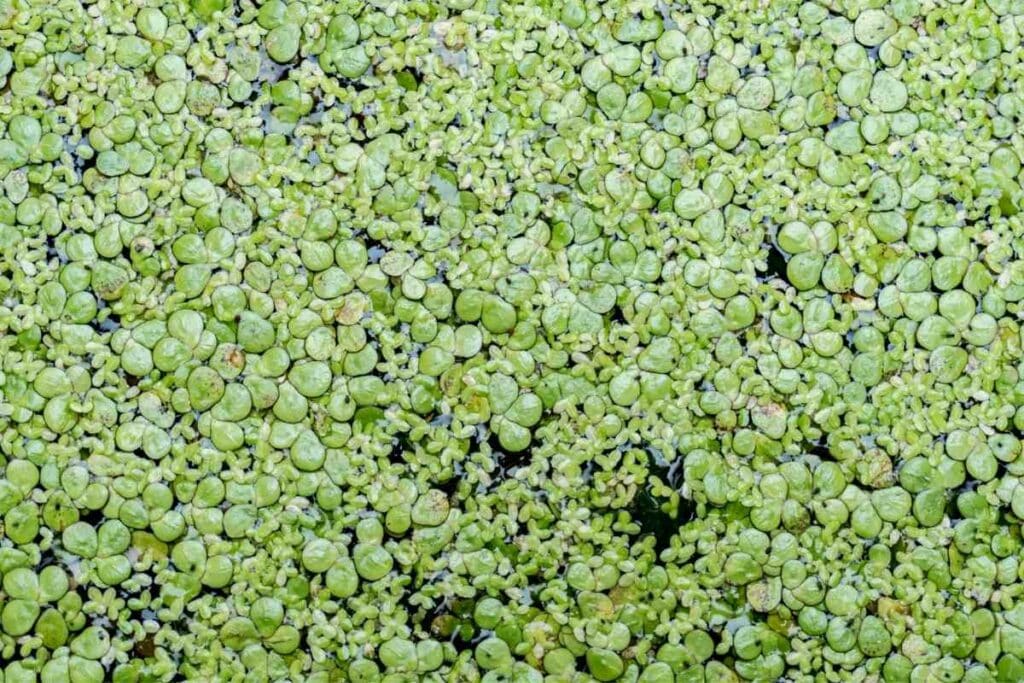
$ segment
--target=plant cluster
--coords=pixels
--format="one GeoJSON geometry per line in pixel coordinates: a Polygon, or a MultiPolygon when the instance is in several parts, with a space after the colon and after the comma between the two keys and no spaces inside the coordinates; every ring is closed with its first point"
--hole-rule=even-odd
{"type": "Polygon", "coordinates": [[[1024,680],[1024,360],[1024,135],[1024,0],[564,0],[0,0],[0,682],[5,683],[154,683],[166,681],[453,683],[1015,682],[1024,680]]]}

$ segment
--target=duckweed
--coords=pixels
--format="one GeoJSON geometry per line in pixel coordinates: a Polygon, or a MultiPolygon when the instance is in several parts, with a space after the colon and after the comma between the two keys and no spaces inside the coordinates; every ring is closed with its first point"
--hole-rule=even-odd
{"type": "Polygon", "coordinates": [[[1024,6],[1018,1],[773,2],[182,0],[15,2],[0,15],[0,681],[483,682],[1024,681],[1021,440],[1024,429],[1024,241],[1020,79],[1024,6]]]}

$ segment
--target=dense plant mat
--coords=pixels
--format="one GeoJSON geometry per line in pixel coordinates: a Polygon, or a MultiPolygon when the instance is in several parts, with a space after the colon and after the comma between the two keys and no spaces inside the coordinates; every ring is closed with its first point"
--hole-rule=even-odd
{"type": "Polygon", "coordinates": [[[771,2],[217,0],[0,0],[0,679],[1,683],[323,682],[1018,682],[1024,680],[1024,472],[1022,100],[1024,7],[1022,0],[771,2]]]}

